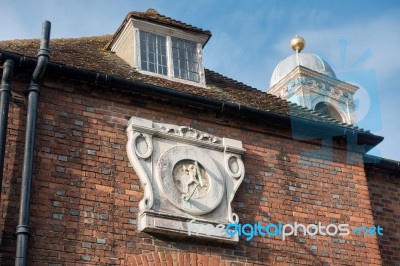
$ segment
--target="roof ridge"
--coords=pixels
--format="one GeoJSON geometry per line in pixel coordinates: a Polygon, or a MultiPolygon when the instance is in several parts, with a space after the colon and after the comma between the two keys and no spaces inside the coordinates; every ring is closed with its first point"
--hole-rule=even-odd
{"type": "Polygon", "coordinates": [[[179,20],[177,20],[165,15],[163,15],[157,12],[149,12],[150,8],[148,10],[144,12],[138,11],[133,11],[129,12],[127,17],[131,17],[133,16],[142,19],[148,20],[152,20],[153,22],[166,23],[172,23],[177,25],[171,25],[171,26],[187,28],[185,29],[188,30],[198,31],[211,36],[211,32],[209,30],[205,30],[201,28],[183,22],[179,20]],[[162,21],[161,19],[165,20],[166,21],[162,21]]]}
{"type": "MultiPolygon", "coordinates": [[[[70,37],[52,38],[51,37],[50,42],[55,41],[62,40],[66,40],[83,39],[81,40],[86,39],[101,38],[112,37],[112,34],[106,34],[102,35],[94,35],[90,36],[74,37],[70,37]]],[[[24,41],[40,41],[40,39],[38,38],[25,38],[21,39],[16,39],[4,40],[0,40],[0,42],[5,42],[24,41]]]]}

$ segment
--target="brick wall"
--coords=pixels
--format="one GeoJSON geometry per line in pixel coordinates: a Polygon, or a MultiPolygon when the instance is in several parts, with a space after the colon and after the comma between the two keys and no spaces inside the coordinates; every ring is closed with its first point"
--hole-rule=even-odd
{"type": "MultiPolygon", "coordinates": [[[[233,207],[243,223],[250,223],[254,221],[270,222],[333,223],[347,223],[353,226],[364,224],[371,225],[375,222],[371,208],[369,192],[361,155],[341,149],[322,148],[318,141],[303,142],[292,140],[288,129],[265,121],[253,121],[177,104],[173,104],[167,101],[110,89],[92,91],[85,85],[61,80],[57,82],[46,82],[40,96],[36,141],[31,212],[32,234],[29,245],[29,265],[133,265],[137,263],[190,262],[206,265],[280,264],[285,265],[350,265],[357,264],[380,265],[381,261],[377,238],[358,236],[337,237],[321,236],[312,237],[292,236],[285,241],[280,238],[256,237],[251,241],[240,240],[239,245],[232,245],[177,239],[137,232],[138,203],[143,195],[139,180],[133,169],[129,166],[125,147],[127,138],[124,130],[128,119],[133,115],[160,122],[186,125],[223,137],[229,137],[241,140],[247,150],[243,158],[246,169],[246,176],[234,199],[233,207]],[[313,149],[313,158],[306,154],[313,149]]],[[[1,238],[0,253],[1,265],[12,265],[15,254],[15,227],[17,223],[26,108],[23,93],[27,82],[14,82],[15,94],[21,96],[13,102],[10,111],[5,175],[1,197],[0,222],[1,238]]],[[[334,144],[341,148],[346,144],[334,144]]]]}
{"type": "Polygon", "coordinates": [[[375,166],[366,166],[366,171],[372,206],[373,215],[375,223],[381,225],[386,230],[383,236],[378,237],[378,241],[381,252],[382,260],[386,265],[400,265],[400,173],[398,172],[385,170],[375,166]]]}

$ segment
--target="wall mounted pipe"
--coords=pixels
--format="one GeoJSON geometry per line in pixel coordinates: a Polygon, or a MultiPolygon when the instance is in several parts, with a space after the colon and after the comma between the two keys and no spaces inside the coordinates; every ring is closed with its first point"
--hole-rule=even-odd
{"type": "Polygon", "coordinates": [[[34,142],[35,138],[36,122],[37,110],[40,87],[40,82],[48,64],[50,57],[49,43],[50,37],[50,31],[51,25],[49,21],[45,21],[43,24],[41,41],[38,55],[37,64],[32,75],[30,83],[27,89],[28,93],[28,104],[24,156],[21,186],[21,195],[19,215],[19,223],[16,230],[17,237],[17,241],[15,265],[22,266],[27,265],[28,239],[29,239],[30,231],[29,218],[30,212],[31,189],[33,166],[34,142]]]}
{"type": "Polygon", "coordinates": [[[3,66],[3,73],[0,88],[0,196],[1,198],[3,176],[3,172],[5,152],[6,140],[8,121],[9,102],[12,89],[11,83],[14,70],[14,61],[7,59],[3,66]]]}

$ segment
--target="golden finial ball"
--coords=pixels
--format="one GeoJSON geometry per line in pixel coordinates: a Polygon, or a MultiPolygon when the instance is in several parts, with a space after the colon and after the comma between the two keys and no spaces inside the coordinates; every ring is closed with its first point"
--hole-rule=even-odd
{"type": "Polygon", "coordinates": [[[304,39],[301,37],[297,35],[291,40],[290,44],[291,48],[295,51],[300,52],[304,49],[305,45],[306,44],[304,39]]]}

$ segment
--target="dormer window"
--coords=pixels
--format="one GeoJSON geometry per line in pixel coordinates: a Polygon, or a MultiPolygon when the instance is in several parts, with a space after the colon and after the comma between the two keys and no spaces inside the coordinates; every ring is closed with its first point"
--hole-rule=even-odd
{"type": "Polygon", "coordinates": [[[204,69],[202,62],[202,49],[210,37],[211,33],[158,14],[155,10],[151,9],[145,12],[131,12],[116,33],[108,47],[133,67],[142,73],[193,85],[204,87],[205,83],[204,69]]]}
{"type": "Polygon", "coordinates": [[[138,58],[140,62],[140,69],[158,74],[187,80],[196,82],[200,82],[199,59],[199,54],[196,43],[173,37],[160,35],[144,31],[145,30],[139,30],[140,42],[140,59],[138,58]]]}

